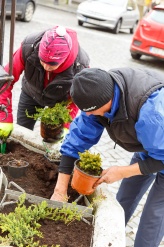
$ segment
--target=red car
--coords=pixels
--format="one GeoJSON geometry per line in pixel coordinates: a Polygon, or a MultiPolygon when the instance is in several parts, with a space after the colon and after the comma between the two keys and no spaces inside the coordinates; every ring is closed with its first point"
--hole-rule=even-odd
{"type": "Polygon", "coordinates": [[[130,48],[131,55],[133,59],[140,59],[142,55],[146,55],[158,58],[164,60],[164,5],[157,5],[147,14],[143,18],[139,23],[135,32],[133,36],[132,42],[130,48]]]}

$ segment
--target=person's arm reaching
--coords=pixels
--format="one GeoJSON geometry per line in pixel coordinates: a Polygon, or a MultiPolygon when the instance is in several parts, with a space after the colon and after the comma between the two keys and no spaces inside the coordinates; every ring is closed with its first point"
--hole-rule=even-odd
{"type": "MultiPolygon", "coordinates": [[[[24,69],[24,63],[22,59],[22,55],[21,46],[13,55],[13,73],[14,79],[8,89],[1,94],[0,97],[0,103],[5,105],[7,108],[8,113],[6,117],[6,113],[2,111],[0,113],[0,139],[7,138],[11,133],[13,128],[13,124],[12,105],[12,92],[13,86],[16,81],[18,81],[20,75],[24,69]]],[[[9,72],[9,64],[7,64],[4,69],[5,69],[6,72],[9,72]]]]}
{"type": "Polygon", "coordinates": [[[137,163],[134,164],[129,166],[112,166],[102,172],[101,177],[95,184],[94,186],[95,188],[100,184],[104,182],[109,184],[120,180],[124,178],[127,178],[138,175],[142,175],[141,170],[140,172],[139,164],[137,163]]]}
{"type": "Polygon", "coordinates": [[[146,175],[161,171],[163,168],[164,170],[164,165],[162,161],[154,160],[154,159],[149,157],[148,159],[142,160],[137,163],[127,166],[113,166],[107,169],[102,172],[101,177],[95,184],[94,187],[96,187],[103,182],[108,183],[112,183],[120,180],[124,178],[127,178],[138,175],[146,175]]]}
{"type": "MultiPolygon", "coordinates": [[[[67,109],[71,110],[70,111],[70,115],[72,118],[72,120],[75,118],[79,110],[79,108],[71,101],[68,106],[67,109]]],[[[64,128],[65,128],[69,129],[70,125],[70,123],[66,123],[65,125],[64,123],[64,128]]]]}
{"type": "MultiPolygon", "coordinates": [[[[18,81],[21,74],[24,69],[24,63],[22,59],[22,53],[21,46],[13,55],[13,73],[14,79],[11,84],[11,85],[4,93],[0,95],[0,100],[1,104],[7,105],[7,97],[10,101],[10,103],[7,109],[9,114],[5,121],[6,122],[11,123],[13,122],[12,109],[12,92],[11,92],[13,88],[14,83],[18,81]]],[[[10,73],[9,72],[9,64],[7,64],[4,68],[6,72],[10,73]]],[[[4,114],[3,112],[2,112],[0,112],[0,123],[2,118],[3,120],[4,114]]]]}
{"type": "Polygon", "coordinates": [[[103,182],[110,183],[126,178],[137,175],[146,175],[158,172],[164,170],[164,137],[163,133],[164,127],[164,104],[163,100],[164,96],[164,87],[163,89],[158,90],[151,95],[142,107],[140,111],[139,118],[135,126],[137,137],[142,144],[146,152],[139,152],[141,159],[138,163],[128,166],[114,166],[107,169],[102,172],[102,176],[99,181],[95,185],[95,187],[103,182]]]}
{"type": "MultiPolygon", "coordinates": [[[[22,46],[20,46],[19,49],[17,49],[13,55],[13,73],[14,79],[12,84],[13,84],[18,81],[20,76],[24,70],[25,66],[22,55],[22,46]]],[[[6,72],[9,72],[9,62],[4,68],[6,72]]]]}
{"type": "Polygon", "coordinates": [[[68,199],[67,190],[70,178],[70,175],[61,173],[59,173],[57,183],[55,187],[53,195],[51,196],[51,200],[61,201],[62,202],[66,202],[68,199]]]}
{"type": "Polygon", "coordinates": [[[92,116],[88,117],[85,113],[81,113],[80,116],[75,119],[72,123],[70,127],[70,131],[69,133],[66,137],[61,147],[62,158],[59,167],[59,171],[58,180],[56,186],[54,190],[54,193],[50,199],[60,201],[64,201],[67,196],[68,182],[69,184],[70,177],[74,167],[74,161],[79,158],[78,153],[78,152],[82,152],[87,149],[88,149],[92,146],[98,142],[102,134],[104,127],[99,123],[98,122],[96,117],[92,116]]]}

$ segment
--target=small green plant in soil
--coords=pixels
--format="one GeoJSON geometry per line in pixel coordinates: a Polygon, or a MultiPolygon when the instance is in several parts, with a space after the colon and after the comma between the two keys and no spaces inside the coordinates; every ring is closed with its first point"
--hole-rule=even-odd
{"type": "Polygon", "coordinates": [[[98,176],[101,174],[102,170],[101,165],[102,167],[102,162],[99,152],[98,154],[92,153],[87,150],[84,151],[86,152],[80,153],[82,152],[77,153],[79,154],[79,159],[80,159],[78,163],[78,167],[83,171],[88,174],[98,176]]]}
{"type": "MultiPolygon", "coordinates": [[[[48,219],[56,221],[61,221],[67,224],[72,222],[76,220],[80,221],[83,216],[83,212],[79,212],[77,208],[76,203],[72,203],[72,207],[65,206],[64,204],[62,208],[49,208],[46,201],[42,201],[39,205],[31,204],[28,208],[25,203],[26,194],[22,194],[19,198],[17,205],[14,211],[7,214],[0,213],[0,234],[1,232],[0,241],[0,246],[11,245],[11,244],[18,247],[47,247],[47,245],[40,246],[39,241],[35,241],[35,237],[43,238],[41,231],[38,229],[41,227],[40,220],[43,219],[48,219]]],[[[60,247],[60,245],[54,245],[51,247],[60,247]]]]}
{"type": "Polygon", "coordinates": [[[72,119],[69,113],[71,112],[69,111],[71,110],[67,109],[68,102],[63,101],[60,103],[56,103],[54,107],[36,108],[36,113],[30,116],[26,108],[26,116],[35,120],[39,120],[40,121],[46,125],[54,125],[58,126],[64,123],[69,123],[73,120],[72,119]]]}

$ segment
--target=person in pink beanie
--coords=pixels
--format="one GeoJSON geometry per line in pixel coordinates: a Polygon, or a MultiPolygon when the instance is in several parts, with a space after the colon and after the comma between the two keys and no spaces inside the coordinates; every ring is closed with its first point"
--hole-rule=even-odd
{"type": "MultiPolygon", "coordinates": [[[[7,131],[9,136],[13,128],[12,101],[12,90],[14,85],[19,79],[20,75],[24,72],[20,97],[18,105],[17,118],[17,124],[27,128],[33,130],[36,121],[27,117],[25,111],[27,110],[30,115],[36,114],[36,107],[43,108],[47,106],[53,107],[58,102],[65,100],[71,100],[69,91],[75,74],[79,72],[83,69],[89,67],[89,58],[86,52],[80,46],[77,38],[77,34],[74,30],[60,26],[56,26],[52,28],[38,33],[28,35],[22,42],[20,47],[13,55],[13,73],[14,79],[11,85],[4,93],[0,95],[0,103],[6,105],[7,101],[7,98],[10,99],[10,104],[8,107],[8,117],[3,121],[5,112],[0,112],[0,134],[7,131]]],[[[78,112],[77,106],[72,101],[67,108],[71,109],[70,113],[71,117],[74,119],[78,112]]],[[[4,67],[7,73],[9,71],[9,63],[4,67]]],[[[64,127],[69,128],[69,123],[64,127]]]]}

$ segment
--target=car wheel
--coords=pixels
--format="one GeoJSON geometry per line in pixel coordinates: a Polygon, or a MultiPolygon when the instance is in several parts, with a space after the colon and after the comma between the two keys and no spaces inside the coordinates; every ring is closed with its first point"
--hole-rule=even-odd
{"type": "Polygon", "coordinates": [[[32,2],[28,2],[26,5],[25,11],[22,19],[21,20],[25,22],[30,22],[33,16],[35,8],[34,4],[32,2]]]}
{"type": "Polygon", "coordinates": [[[81,26],[83,25],[83,22],[80,20],[78,20],[78,25],[81,26]]]}
{"type": "Polygon", "coordinates": [[[131,29],[130,27],[130,34],[134,34],[135,31],[137,27],[138,23],[139,22],[135,22],[135,23],[131,29]]]}
{"type": "Polygon", "coordinates": [[[119,20],[116,25],[114,29],[113,28],[113,33],[118,34],[120,30],[121,26],[121,22],[122,24],[121,20],[119,20]]]}
{"type": "Polygon", "coordinates": [[[142,55],[137,53],[133,54],[135,53],[131,53],[132,58],[136,60],[139,60],[140,59],[142,55]]]}

